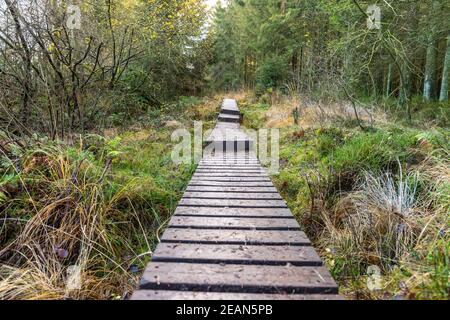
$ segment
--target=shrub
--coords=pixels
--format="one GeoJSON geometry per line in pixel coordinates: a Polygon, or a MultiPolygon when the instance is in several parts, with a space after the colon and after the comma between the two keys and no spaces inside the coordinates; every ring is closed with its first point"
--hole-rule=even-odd
{"type": "Polygon", "coordinates": [[[256,87],[255,91],[257,96],[261,95],[266,89],[271,88],[275,88],[281,85],[281,81],[286,78],[286,74],[288,73],[289,67],[284,58],[279,56],[274,56],[269,58],[268,58],[260,65],[256,71],[256,87]]]}

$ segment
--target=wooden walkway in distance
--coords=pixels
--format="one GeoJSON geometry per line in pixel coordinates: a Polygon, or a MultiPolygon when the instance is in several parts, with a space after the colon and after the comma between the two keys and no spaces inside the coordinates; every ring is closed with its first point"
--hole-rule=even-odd
{"type": "Polygon", "coordinates": [[[174,300],[206,299],[223,300],[272,300],[339,299],[337,286],[330,274],[274,186],[252,150],[253,143],[239,128],[239,111],[234,100],[224,99],[218,123],[208,140],[209,146],[213,146],[213,153],[204,155],[152,257],[142,277],[139,287],[130,299],[139,300],[169,299],[174,300]]]}

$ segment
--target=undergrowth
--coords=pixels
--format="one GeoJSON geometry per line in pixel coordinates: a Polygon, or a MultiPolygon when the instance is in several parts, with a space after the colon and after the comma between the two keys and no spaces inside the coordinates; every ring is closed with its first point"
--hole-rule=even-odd
{"type": "Polygon", "coordinates": [[[30,139],[19,139],[1,131],[0,148],[0,299],[122,299],[127,297],[136,286],[141,272],[150,258],[159,236],[164,228],[194,170],[194,165],[175,165],[171,159],[173,144],[171,137],[173,130],[179,127],[192,128],[192,120],[213,120],[219,101],[183,98],[174,108],[160,111],[159,118],[151,115],[137,123],[130,129],[121,128],[111,129],[109,135],[91,134],[80,136],[70,142],[53,142],[43,137],[34,136],[30,139]]]}
{"type": "MultiPolygon", "coordinates": [[[[261,103],[250,94],[239,101],[244,117],[244,125],[252,129],[274,126],[280,129],[280,174],[273,177],[276,186],[340,285],[340,293],[352,299],[450,299],[449,270],[449,247],[450,239],[448,214],[450,210],[450,135],[447,127],[434,125],[433,119],[424,128],[425,118],[420,126],[395,123],[389,116],[373,109],[366,118],[362,117],[364,130],[357,125],[348,125],[355,121],[351,113],[334,112],[333,107],[316,104],[300,110],[297,126],[292,119],[291,110],[303,102],[279,99],[270,105],[261,103]],[[367,284],[370,279],[368,270],[375,267],[381,272],[381,287],[370,290],[367,284]],[[284,119],[277,115],[287,115],[284,119]]],[[[338,105],[336,110],[346,110],[338,105]]],[[[419,111],[415,116],[422,117],[419,111]]]]}

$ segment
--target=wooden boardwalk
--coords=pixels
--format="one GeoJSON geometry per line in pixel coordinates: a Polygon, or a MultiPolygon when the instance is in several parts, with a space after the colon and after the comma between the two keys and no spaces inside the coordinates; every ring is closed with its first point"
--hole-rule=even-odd
{"type": "Polygon", "coordinates": [[[168,299],[187,300],[191,299],[240,300],[250,299],[261,300],[287,299],[291,300],[320,299],[339,299],[337,286],[330,274],[280,196],[252,150],[253,142],[239,128],[240,115],[235,101],[227,99],[223,102],[218,124],[207,141],[213,152],[204,156],[174,214],[142,277],[139,288],[135,291],[131,299],[138,300],[168,299]]]}

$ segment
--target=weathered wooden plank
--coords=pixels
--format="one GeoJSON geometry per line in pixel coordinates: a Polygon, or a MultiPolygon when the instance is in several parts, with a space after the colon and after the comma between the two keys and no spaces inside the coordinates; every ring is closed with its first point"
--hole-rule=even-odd
{"type": "Polygon", "coordinates": [[[205,229],[209,228],[228,229],[272,230],[300,230],[300,226],[295,219],[261,218],[237,217],[191,217],[173,216],[169,223],[169,227],[186,228],[201,228],[205,229]]]}
{"type": "Polygon", "coordinates": [[[179,203],[179,206],[187,206],[220,207],[244,207],[252,208],[250,207],[261,208],[283,208],[287,207],[283,200],[241,200],[219,199],[186,199],[182,198],[179,203]]]}
{"type": "Polygon", "coordinates": [[[264,173],[267,171],[260,167],[240,167],[236,166],[222,167],[206,167],[200,166],[199,168],[198,166],[196,172],[200,173],[201,172],[218,172],[222,173],[227,172],[241,172],[245,173],[249,172],[256,173],[264,173]]]}
{"type": "Polygon", "coordinates": [[[257,173],[235,172],[221,173],[207,173],[199,172],[201,173],[196,173],[193,175],[193,179],[207,177],[216,178],[220,177],[221,178],[225,177],[236,178],[245,178],[252,177],[269,179],[268,175],[267,174],[263,172],[257,173]]]}
{"type": "Polygon", "coordinates": [[[256,158],[247,158],[229,157],[225,157],[218,156],[209,158],[204,158],[199,162],[221,162],[225,161],[242,162],[250,162],[259,163],[259,160],[256,158]]]}
{"type": "Polygon", "coordinates": [[[236,115],[227,114],[221,113],[218,117],[218,121],[225,122],[235,123],[239,123],[240,121],[240,116],[236,115]]]}
{"type": "Polygon", "coordinates": [[[228,208],[216,207],[178,207],[175,211],[174,216],[180,215],[181,216],[195,216],[228,217],[262,217],[285,218],[293,218],[292,214],[288,208],[234,208],[226,207],[228,208]]]}
{"type": "Polygon", "coordinates": [[[235,161],[240,162],[238,161],[244,162],[248,162],[248,161],[252,162],[259,163],[259,160],[256,158],[247,158],[229,157],[225,157],[217,156],[213,158],[204,158],[200,161],[208,162],[221,161],[235,161]]]}
{"type": "Polygon", "coordinates": [[[235,128],[239,129],[240,125],[237,123],[231,123],[221,122],[217,122],[216,127],[225,128],[235,128]]]}
{"type": "Polygon", "coordinates": [[[233,141],[231,142],[237,141],[241,142],[248,141],[252,144],[252,139],[246,134],[241,130],[237,128],[227,128],[217,127],[212,130],[211,134],[207,137],[206,142],[210,142],[215,141],[219,142],[226,141],[233,141]]]}
{"type": "Polygon", "coordinates": [[[219,116],[220,117],[231,119],[235,119],[239,120],[240,116],[239,118],[239,115],[226,114],[220,113],[219,116]]]}
{"type": "Polygon", "coordinates": [[[221,152],[216,153],[212,156],[207,156],[202,158],[201,161],[208,161],[223,160],[225,159],[230,160],[245,160],[258,161],[258,159],[256,156],[240,155],[238,153],[242,151],[234,151],[236,152],[232,152],[220,153],[221,152]]]}
{"type": "Polygon", "coordinates": [[[201,166],[231,166],[235,167],[239,166],[254,167],[259,167],[262,165],[258,162],[248,161],[246,161],[245,161],[223,160],[225,161],[217,161],[199,162],[200,167],[201,166]]]}
{"type": "Polygon", "coordinates": [[[247,245],[289,245],[293,246],[298,245],[306,246],[311,245],[311,243],[303,232],[299,231],[282,231],[260,230],[222,230],[206,229],[202,230],[198,229],[183,229],[167,228],[160,240],[163,242],[179,243],[212,244],[224,244],[247,245]]]}
{"type": "Polygon", "coordinates": [[[209,187],[199,186],[187,186],[189,187],[185,190],[188,192],[223,192],[228,193],[226,192],[247,193],[277,193],[278,195],[276,188],[274,187],[223,187],[225,186],[219,187],[215,187],[207,186],[209,187]]]}
{"type": "Polygon", "coordinates": [[[209,177],[196,177],[194,176],[191,181],[193,182],[202,181],[213,181],[234,182],[246,182],[244,181],[251,182],[270,182],[271,180],[267,177],[217,177],[213,176],[209,177]]]}
{"type": "Polygon", "coordinates": [[[344,300],[341,296],[333,294],[275,294],[241,293],[219,292],[207,292],[185,291],[157,290],[138,290],[132,294],[131,300],[227,300],[231,301],[252,300],[260,301],[264,300],[268,301],[273,300],[344,300]]]}
{"type": "Polygon", "coordinates": [[[147,267],[140,284],[141,289],[201,291],[216,292],[264,293],[317,294],[329,293],[337,294],[337,286],[325,267],[298,267],[290,265],[284,266],[238,265],[179,263],[163,263],[153,262],[147,267]]]}
{"type": "Polygon", "coordinates": [[[215,166],[209,166],[201,165],[197,167],[197,171],[246,171],[255,171],[262,172],[260,171],[267,172],[259,166],[235,166],[231,165],[215,166]]]}
{"type": "Polygon", "coordinates": [[[224,161],[249,162],[259,163],[259,160],[256,158],[239,158],[221,157],[217,156],[219,157],[209,158],[204,158],[201,160],[199,161],[204,162],[222,162],[224,161]]]}
{"type": "Polygon", "coordinates": [[[240,113],[239,109],[237,105],[236,100],[232,99],[224,99],[222,103],[221,108],[222,110],[226,110],[235,111],[240,113]]]}
{"type": "Polygon", "coordinates": [[[196,181],[191,181],[188,186],[213,186],[234,187],[273,187],[273,185],[271,181],[218,181],[198,180],[194,180],[196,181]]]}
{"type": "Polygon", "coordinates": [[[206,173],[210,174],[219,173],[234,173],[234,174],[238,173],[249,174],[249,173],[253,174],[257,173],[258,174],[266,174],[266,171],[262,169],[252,168],[232,168],[234,167],[226,168],[206,168],[200,167],[202,168],[197,168],[196,173],[206,173]]]}
{"type": "Polygon", "coordinates": [[[260,199],[262,200],[269,199],[275,199],[282,200],[281,196],[277,193],[247,193],[225,192],[192,192],[188,191],[184,193],[183,198],[187,198],[210,199],[241,199],[239,200],[248,199],[256,200],[260,199]]]}
{"type": "Polygon", "coordinates": [[[215,154],[210,156],[206,156],[201,159],[201,161],[206,161],[225,160],[223,159],[232,160],[240,160],[244,161],[245,160],[258,161],[258,158],[255,156],[248,156],[246,155],[242,156],[238,153],[242,151],[240,151],[221,153],[220,151],[215,153],[215,154]]]}
{"type": "Polygon", "coordinates": [[[322,262],[315,250],[311,247],[307,246],[267,246],[245,245],[225,245],[205,244],[167,243],[161,242],[157,247],[152,257],[152,262],[178,262],[201,263],[254,264],[252,265],[277,265],[282,266],[289,264],[296,266],[321,266],[322,262]]]}

